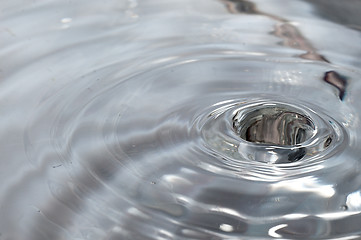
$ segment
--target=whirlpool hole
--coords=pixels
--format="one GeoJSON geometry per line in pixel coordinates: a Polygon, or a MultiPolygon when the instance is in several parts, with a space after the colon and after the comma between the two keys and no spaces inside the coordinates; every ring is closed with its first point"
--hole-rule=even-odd
{"type": "Polygon", "coordinates": [[[245,112],[241,111],[237,112],[233,118],[233,126],[236,133],[243,139],[249,142],[260,144],[269,144],[281,146],[291,146],[300,144],[311,138],[314,134],[315,130],[315,125],[309,117],[297,111],[283,107],[272,107],[268,106],[255,109],[256,110],[245,112]]]}

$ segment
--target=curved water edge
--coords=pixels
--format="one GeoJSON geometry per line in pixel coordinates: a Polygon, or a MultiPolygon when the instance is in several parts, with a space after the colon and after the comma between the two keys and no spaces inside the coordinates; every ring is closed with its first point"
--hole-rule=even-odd
{"type": "MultiPolygon", "coordinates": [[[[203,239],[357,239],[361,237],[360,120],[360,49],[358,45],[361,35],[357,27],[339,16],[326,17],[319,2],[295,1],[284,6],[284,1],[133,1],[109,1],[105,3],[94,1],[60,2],[55,0],[21,5],[21,1],[4,1],[1,20],[3,45],[0,49],[0,56],[5,60],[0,67],[2,78],[0,93],[2,115],[0,129],[1,138],[0,239],[203,239]]],[[[332,1],[328,8],[337,13],[332,7],[338,5],[332,1]]]]}

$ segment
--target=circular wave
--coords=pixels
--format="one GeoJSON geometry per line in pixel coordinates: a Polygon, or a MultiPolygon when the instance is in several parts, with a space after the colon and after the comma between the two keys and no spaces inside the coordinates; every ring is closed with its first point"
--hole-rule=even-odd
{"type": "MultiPolygon", "coordinates": [[[[115,219],[111,220],[107,213],[96,222],[111,221],[113,227],[131,230],[112,233],[120,239],[144,237],[146,232],[166,229],[173,238],[196,238],[201,239],[209,237],[223,238],[244,236],[259,237],[266,235],[276,226],[283,226],[276,233],[287,238],[326,237],[332,224],[341,220],[346,223],[355,219],[357,212],[344,209],[347,200],[340,194],[342,182],[355,172],[355,160],[350,153],[358,151],[356,146],[350,146],[348,134],[343,122],[322,108],[304,100],[316,94],[333,100],[335,105],[340,100],[331,93],[312,87],[318,79],[311,79],[312,74],[294,73],[296,78],[304,80],[303,88],[286,83],[272,83],[271,89],[267,78],[262,77],[265,71],[270,79],[280,78],[279,73],[288,74],[289,69],[296,70],[293,62],[278,64],[227,57],[211,57],[192,55],[193,60],[170,63],[129,77],[112,85],[101,85],[95,80],[80,93],[69,94],[69,89],[63,89],[68,93],[67,97],[57,109],[52,109],[58,96],[51,97],[35,116],[40,116],[53,112],[45,121],[35,117],[27,130],[27,139],[33,139],[32,135],[39,134],[39,129],[46,129],[45,134],[51,136],[49,149],[55,149],[58,161],[53,167],[63,166],[78,189],[88,188],[90,192],[77,197],[80,205],[85,197],[98,201],[99,191],[103,193],[103,202],[83,206],[82,217],[92,217],[93,208],[99,204],[103,212],[113,212],[115,219]],[[294,144],[260,143],[244,139],[238,130],[242,125],[243,118],[252,125],[251,114],[265,118],[265,113],[259,113],[266,108],[280,109],[299,114],[292,117],[303,121],[308,118],[308,138],[294,144]],[[298,99],[292,98],[299,90],[303,93],[298,99]],[[287,90],[290,96],[276,94],[287,90]],[[330,219],[326,216],[331,213],[336,214],[330,219]],[[306,95],[307,79],[309,87],[306,95]],[[306,233],[297,229],[307,229],[306,233]],[[339,173],[335,179],[335,170],[339,173]],[[345,165],[345,161],[352,163],[345,165]]],[[[306,65],[321,76],[326,66],[297,62],[298,67],[302,69],[306,65]]],[[[69,201],[63,200],[66,207],[71,207],[69,201]]],[[[96,79],[91,73],[86,79],[96,79]]],[[[109,74],[109,78],[116,76],[117,72],[109,74]]],[[[75,219],[71,214],[64,219],[75,219]]]]}

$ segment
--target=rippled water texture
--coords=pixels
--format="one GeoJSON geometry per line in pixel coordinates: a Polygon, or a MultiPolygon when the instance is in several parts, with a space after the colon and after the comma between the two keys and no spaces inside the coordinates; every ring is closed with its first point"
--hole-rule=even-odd
{"type": "Polygon", "coordinates": [[[361,1],[237,0],[115,0],[39,1],[3,0],[0,4],[0,182],[0,240],[157,240],[206,239],[361,239],[361,33],[361,1]]]}

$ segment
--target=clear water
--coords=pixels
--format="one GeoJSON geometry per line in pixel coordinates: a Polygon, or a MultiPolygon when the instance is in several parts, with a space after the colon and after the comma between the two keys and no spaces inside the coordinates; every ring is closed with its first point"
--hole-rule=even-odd
{"type": "Polygon", "coordinates": [[[360,2],[354,1],[216,0],[105,0],[34,1],[4,0],[0,2],[0,142],[0,240],[62,240],[235,239],[361,239],[361,122],[361,31],[360,2]]]}

